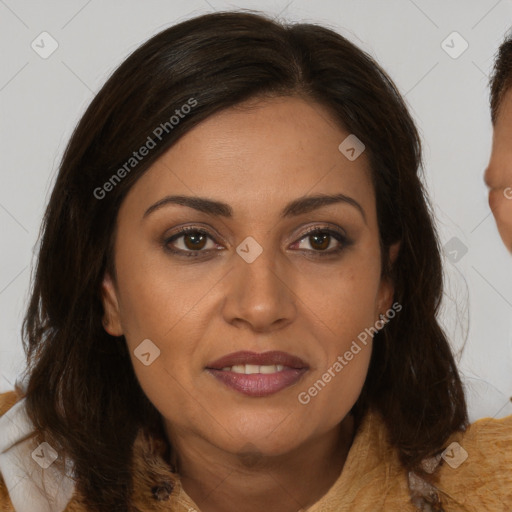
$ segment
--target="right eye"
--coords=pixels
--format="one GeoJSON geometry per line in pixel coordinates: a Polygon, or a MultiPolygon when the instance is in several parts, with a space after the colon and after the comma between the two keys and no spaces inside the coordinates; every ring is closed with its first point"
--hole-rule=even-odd
{"type": "Polygon", "coordinates": [[[178,255],[188,257],[195,256],[199,256],[201,252],[208,252],[216,249],[212,247],[205,249],[208,238],[215,244],[215,241],[209,233],[203,229],[192,227],[185,227],[179,229],[177,233],[165,239],[164,244],[165,248],[171,252],[178,255]],[[179,240],[181,241],[181,247],[175,248],[175,242],[179,240]]]}

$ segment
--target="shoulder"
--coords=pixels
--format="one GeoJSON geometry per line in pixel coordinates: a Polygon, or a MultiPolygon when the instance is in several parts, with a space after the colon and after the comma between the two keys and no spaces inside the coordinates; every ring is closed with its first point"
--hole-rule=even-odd
{"type": "Polygon", "coordinates": [[[26,412],[23,391],[18,389],[10,392],[0,394],[0,511],[5,512],[47,510],[58,512],[80,512],[86,509],[80,506],[79,500],[70,501],[74,491],[74,482],[45,456],[46,447],[42,444],[38,445],[38,441],[34,435],[34,427],[26,412]],[[44,457],[39,459],[34,457],[44,457]]]}
{"type": "Polygon", "coordinates": [[[443,460],[439,470],[439,486],[448,501],[464,510],[471,511],[491,510],[496,511],[512,511],[512,415],[501,419],[485,418],[478,420],[470,425],[465,432],[457,432],[451,436],[442,455],[443,460]]]}
{"type": "Polygon", "coordinates": [[[22,396],[19,392],[15,391],[9,391],[4,393],[0,393],[0,417],[4,414],[22,398],[22,396]]]}

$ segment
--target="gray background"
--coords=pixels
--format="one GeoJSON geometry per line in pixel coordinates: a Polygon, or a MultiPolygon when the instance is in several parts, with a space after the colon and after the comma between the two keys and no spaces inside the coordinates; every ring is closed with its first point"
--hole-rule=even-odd
{"type": "Polygon", "coordinates": [[[0,224],[1,234],[0,279],[0,391],[10,390],[24,363],[20,332],[21,323],[28,297],[30,277],[41,219],[63,150],[77,121],[106,78],[131,51],[157,32],[177,22],[206,12],[244,8],[261,10],[291,21],[317,22],[333,28],[370,53],[387,70],[406,99],[423,137],[425,156],[425,180],[432,198],[445,255],[447,285],[441,319],[452,341],[467,386],[471,419],[512,414],[512,263],[512,259],[502,244],[488,206],[483,174],[489,158],[492,134],[488,105],[488,77],[497,48],[512,23],[512,0],[491,0],[396,0],[246,1],[231,3],[218,0],[173,1],[54,0],[43,2],[14,0],[0,0],[0,40],[2,49],[0,75],[0,224]],[[46,60],[39,54],[50,49],[52,41],[41,33],[47,31],[59,46],[46,60]],[[469,46],[461,55],[465,40],[469,46]]]}

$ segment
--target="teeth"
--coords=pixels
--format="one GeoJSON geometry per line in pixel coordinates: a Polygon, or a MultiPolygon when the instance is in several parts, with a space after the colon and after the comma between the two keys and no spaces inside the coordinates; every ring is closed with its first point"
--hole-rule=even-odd
{"type": "Polygon", "coordinates": [[[249,364],[245,365],[235,365],[231,367],[226,367],[222,368],[222,371],[230,371],[235,373],[244,374],[268,374],[283,371],[284,367],[283,365],[254,365],[249,364]]]}

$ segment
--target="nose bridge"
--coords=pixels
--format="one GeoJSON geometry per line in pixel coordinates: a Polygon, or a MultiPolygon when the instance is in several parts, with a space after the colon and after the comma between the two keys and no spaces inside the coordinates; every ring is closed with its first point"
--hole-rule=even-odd
{"type": "Polygon", "coordinates": [[[282,322],[291,319],[295,311],[295,305],[294,296],[284,268],[278,264],[278,255],[274,249],[261,246],[255,239],[249,237],[237,246],[237,253],[234,259],[234,267],[230,275],[230,284],[225,304],[224,313],[227,322],[244,321],[250,324],[254,329],[263,330],[269,327],[278,321],[282,322]]]}
{"type": "Polygon", "coordinates": [[[277,270],[276,259],[276,251],[269,246],[265,248],[258,249],[254,242],[248,241],[239,245],[237,252],[241,260],[237,262],[238,264],[238,271],[244,280],[249,280],[253,291],[273,286],[274,281],[277,279],[276,274],[277,270]]]}

